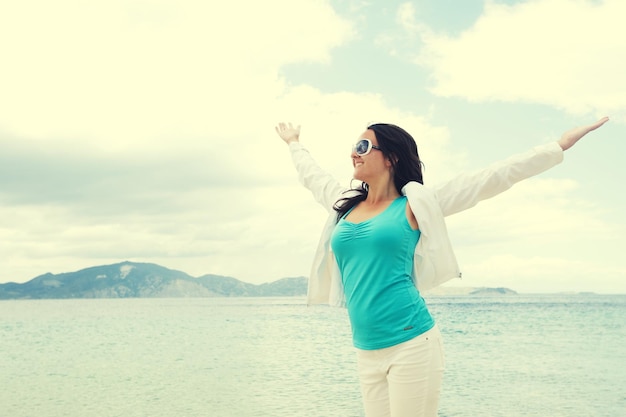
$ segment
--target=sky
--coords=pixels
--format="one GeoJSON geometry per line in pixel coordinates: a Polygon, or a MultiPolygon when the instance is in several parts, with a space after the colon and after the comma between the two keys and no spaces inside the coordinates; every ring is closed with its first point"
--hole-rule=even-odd
{"type": "Polygon", "coordinates": [[[25,282],[48,271],[55,274],[125,261],[154,263],[194,275],[218,274],[257,284],[287,277],[307,276],[326,213],[299,184],[287,148],[273,130],[280,121],[301,125],[301,140],[321,165],[347,186],[352,176],[350,148],[371,121],[396,123],[414,135],[425,166],[425,185],[432,185],[558,138],[565,131],[609,115],[610,121],[566,152],[564,163],[466,211],[446,218],[463,277],[450,286],[507,287],[522,292],[591,291],[601,293],[626,293],[626,266],[620,261],[624,251],[626,200],[624,194],[626,139],[626,39],[623,22],[626,5],[622,0],[438,1],[284,0],[217,2],[178,0],[58,1],[28,0],[0,4],[0,282],[25,282]]]}

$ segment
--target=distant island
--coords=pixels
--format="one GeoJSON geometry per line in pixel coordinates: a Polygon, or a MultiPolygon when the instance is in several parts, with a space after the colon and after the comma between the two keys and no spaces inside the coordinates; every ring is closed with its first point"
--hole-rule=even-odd
{"type": "Polygon", "coordinates": [[[243,282],[231,277],[207,274],[199,277],[193,277],[181,271],[173,270],[155,264],[124,261],[116,264],[92,267],[74,272],[57,274],[47,273],[24,283],[10,283],[0,284],[0,299],[57,299],[80,298],[159,298],[182,297],[253,297],[276,296],[305,296],[307,288],[307,277],[284,278],[274,282],[257,285],[243,282]]]}
{"type": "Polygon", "coordinates": [[[484,296],[501,296],[518,295],[518,293],[512,289],[501,287],[454,287],[440,286],[426,292],[427,295],[444,296],[459,296],[463,295],[484,296]]]}
{"type": "MultiPolygon", "coordinates": [[[[84,298],[161,298],[184,297],[275,297],[306,296],[308,279],[304,276],[284,278],[273,282],[256,285],[244,282],[232,277],[208,274],[198,277],[193,277],[182,271],[172,270],[156,264],[125,261],[117,264],[91,267],[74,272],[57,274],[47,273],[24,283],[11,283],[0,284],[0,300],[17,299],[61,299],[84,298]]],[[[470,288],[439,287],[430,291],[426,295],[442,296],[449,295],[491,296],[516,295],[515,291],[505,288],[470,288]]]]}

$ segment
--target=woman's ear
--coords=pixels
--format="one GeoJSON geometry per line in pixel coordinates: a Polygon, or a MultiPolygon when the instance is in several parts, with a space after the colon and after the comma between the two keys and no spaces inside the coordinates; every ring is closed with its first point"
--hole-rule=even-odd
{"type": "Polygon", "coordinates": [[[398,162],[398,158],[395,154],[391,154],[390,156],[385,159],[385,163],[387,167],[391,167],[398,162]],[[392,162],[393,159],[393,164],[392,162]]]}

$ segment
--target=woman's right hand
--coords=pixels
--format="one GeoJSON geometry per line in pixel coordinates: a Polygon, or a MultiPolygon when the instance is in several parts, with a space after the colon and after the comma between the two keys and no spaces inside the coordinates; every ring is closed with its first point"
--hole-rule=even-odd
{"type": "Polygon", "coordinates": [[[604,117],[593,124],[579,127],[566,131],[558,141],[559,144],[564,151],[570,148],[575,144],[583,137],[588,133],[600,127],[610,119],[608,117],[604,117]]]}
{"type": "Polygon", "coordinates": [[[286,124],[281,122],[275,127],[276,131],[283,141],[288,144],[292,142],[296,142],[299,141],[300,127],[301,126],[293,127],[291,123],[286,124]]]}

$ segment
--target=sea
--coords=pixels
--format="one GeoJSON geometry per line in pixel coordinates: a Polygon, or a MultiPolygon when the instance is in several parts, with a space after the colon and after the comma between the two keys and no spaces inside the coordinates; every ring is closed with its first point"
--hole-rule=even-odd
{"type": "MultiPolygon", "coordinates": [[[[305,298],[285,298],[205,298],[23,300],[0,301],[0,415],[4,417],[184,417],[201,416],[214,417],[279,416],[359,417],[363,414],[349,323],[345,309],[305,305],[305,298]]],[[[543,295],[476,296],[433,296],[425,298],[444,338],[446,363],[439,415],[445,417],[521,417],[532,416],[567,417],[626,417],[626,295],[567,294],[543,295]]]]}

